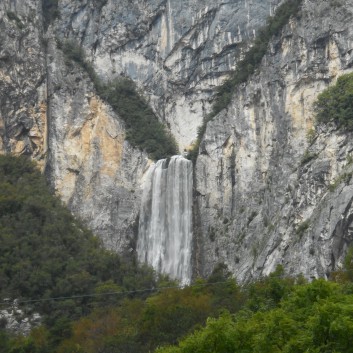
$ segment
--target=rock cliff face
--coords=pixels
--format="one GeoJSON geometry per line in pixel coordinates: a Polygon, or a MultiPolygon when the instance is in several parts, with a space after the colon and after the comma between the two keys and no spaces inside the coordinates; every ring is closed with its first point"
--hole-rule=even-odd
{"type": "Polygon", "coordinates": [[[94,231],[102,237],[106,246],[117,251],[133,248],[134,231],[140,200],[139,186],[149,163],[146,154],[132,147],[125,140],[125,131],[123,123],[110,107],[97,96],[87,75],[75,64],[67,63],[60,50],[57,49],[56,41],[48,37],[47,55],[50,61],[48,68],[48,88],[50,95],[48,99],[49,108],[48,115],[48,148],[46,168],[46,172],[53,187],[74,213],[85,220],[94,231]]]}
{"type": "MultiPolygon", "coordinates": [[[[194,141],[198,127],[209,110],[215,88],[223,82],[268,16],[274,12],[279,0],[184,1],[170,0],[129,1],[121,0],[58,0],[59,17],[45,30],[43,26],[42,4],[40,0],[17,1],[3,0],[0,5],[0,151],[30,155],[40,163],[54,189],[75,214],[87,221],[90,227],[102,237],[107,247],[118,251],[133,250],[143,185],[150,162],[146,154],[131,146],[125,139],[124,123],[108,104],[98,97],[88,75],[76,64],[66,61],[57,40],[71,39],[80,44],[102,80],[107,81],[122,74],[130,77],[136,82],[160,119],[167,125],[179,144],[181,152],[194,141]]],[[[307,276],[323,276],[341,264],[347,247],[353,239],[351,228],[353,188],[349,176],[353,169],[351,135],[337,131],[334,127],[320,126],[314,133],[312,104],[318,94],[341,74],[352,70],[353,34],[351,27],[353,5],[342,0],[318,1],[304,0],[301,11],[272,42],[257,74],[237,90],[230,106],[209,123],[195,168],[193,266],[195,275],[208,275],[218,262],[225,262],[240,281],[271,272],[277,264],[283,264],[289,273],[303,273],[307,276]]]]}
{"type": "Polygon", "coordinates": [[[46,59],[44,53],[41,31],[42,23],[38,1],[1,1],[0,6],[0,125],[0,150],[4,152],[11,152],[21,154],[28,154],[39,160],[43,159],[46,149],[46,113],[47,109],[46,72],[46,59]]]}
{"type": "Polygon", "coordinates": [[[346,248],[353,240],[352,213],[353,187],[351,181],[352,167],[352,134],[338,131],[331,127],[319,126],[314,133],[313,102],[319,93],[339,76],[352,70],[352,42],[353,34],[351,25],[353,6],[347,2],[334,5],[329,1],[310,1],[306,0],[298,18],[293,18],[281,34],[273,40],[259,72],[249,82],[238,89],[228,109],[222,112],[208,125],[206,135],[202,142],[196,168],[196,180],[197,208],[199,220],[199,238],[195,250],[198,261],[197,269],[204,275],[209,274],[216,262],[224,261],[240,280],[267,274],[274,270],[277,264],[282,264],[289,274],[302,273],[309,277],[325,276],[342,263],[346,248]]]}
{"type": "Polygon", "coordinates": [[[50,91],[49,133],[48,174],[55,188],[75,213],[88,221],[92,229],[103,237],[106,246],[119,251],[123,249],[134,249],[136,223],[142,192],[141,188],[149,162],[146,155],[131,147],[124,139],[123,123],[94,93],[93,88],[80,70],[68,67],[55,45],[54,36],[64,39],[69,38],[81,43],[100,77],[105,81],[123,74],[135,80],[161,120],[166,122],[179,144],[181,150],[193,141],[204,114],[210,105],[208,101],[214,88],[234,65],[236,59],[230,53],[239,51],[238,44],[245,39],[252,39],[256,28],[260,26],[278,2],[238,2],[230,4],[199,2],[160,1],[130,2],[116,0],[103,2],[98,6],[96,1],[59,1],[60,20],[56,21],[48,32],[48,56],[52,61],[48,68],[50,91]],[[238,21],[232,21],[232,14],[239,11],[238,21]],[[190,18],[190,8],[193,14],[190,18]]]}
{"type": "Polygon", "coordinates": [[[181,151],[193,141],[204,114],[209,108],[209,100],[213,90],[226,76],[230,69],[234,69],[238,54],[248,41],[253,39],[256,34],[256,29],[265,23],[266,18],[273,12],[280,0],[241,0],[231,1],[189,0],[185,1],[169,0],[130,1],[122,0],[108,0],[100,9],[93,0],[77,1],[65,0],[60,2],[61,21],[57,25],[60,37],[73,37],[83,44],[91,58],[100,76],[107,80],[122,73],[135,80],[149,99],[153,108],[162,121],[166,122],[178,141],[181,151]]]}

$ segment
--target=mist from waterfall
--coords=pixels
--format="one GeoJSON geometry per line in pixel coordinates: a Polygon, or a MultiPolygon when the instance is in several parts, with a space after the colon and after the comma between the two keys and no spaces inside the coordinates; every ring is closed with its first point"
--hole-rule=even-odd
{"type": "Polygon", "coordinates": [[[139,262],[149,263],[157,272],[169,274],[172,279],[180,280],[182,284],[190,284],[191,276],[192,219],[192,163],[181,156],[173,156],[172,158],[160,160],[151,167],[144,187],[140,213],[137,249],[139,262]]]}

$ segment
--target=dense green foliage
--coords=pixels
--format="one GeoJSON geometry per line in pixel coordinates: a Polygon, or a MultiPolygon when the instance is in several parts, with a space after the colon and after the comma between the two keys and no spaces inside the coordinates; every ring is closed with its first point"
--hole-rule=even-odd
{"type": "Polygon", "coordinates": [[[87,62],[82,48],[74,42],[67,41],[61,44],[63,51],[68,59],[77,63],[88,73],[100,97],[110,104],[114,110],[125,122],[127,134],[126,137],[131,144],[144,150],[148,153],[151,158],[156,160],[169,157],[178,153],[177,145],[174,139],[162,123],[161,124],[153,111],[146,101],[138,92],[135,84],[131,79],[124,77],[118,78],[110,82],[105,83],[100,80],[91,64],[87,62]]]}
{"type": "Polygon", "coordinates": [[[181,341],[178,347],[170,347],[157,350],[158,353],[225,353],[230,352],[253,353],[259,352],[264,353],[284,352],[289,353],[324,353],[333,352],[348,353],[352,351],[353,339],[353,298],[352,291],[348,294],[337,284],[322,280],[318,280],[311,283],[294,287],[289,296],[282,299],[277,307],[270,310],[254,312],[248,310],[244,310],[234,315],[225,312],[219,319],[208,319],[206,327],[198,330],[193,334],[181,341]]]}
{"type": "MultiPolygon", "coordinates": [[[[147,298],[130,298],[124,294],[124,300],[117,300],[116,296],[97,298],[92,304],[94,309],[74,322],[64,318],[33,329],[29,336],[12,336],[0,330],[0,353],[114,353],[118,352],[133,353],[147,353],[155,350],[159,353],[226,353],[230,352],[261,353],[285,352],[290,353],[323,353],[330,352],[349,353],[352,345],[353,329],[353,290],[351,278],[353,251],[350,251],[346,261],[346,271],[335,273],[336,283],[319,280],[309,284],[301,278],[294,279],[283,276],[283,269],[279,267],[276,272],[267,277],[240,288],[232,278],[224,265],[218,266],[207,281],[197,280],[192,286],[179,289],[171,287],[160,291],[147,298]],[[167,346],[173,344],[179,346],[167,346]]],[[[114,282],[108,280],[99,288],[117,291],[114,282]]]]}
{"type": "Polygon", "coordinates": [[[59,16],[58,1],[59,0],[42,0],[43,23],[43,24],[45,31],[53,21],[59,16]]]}
{"type": "Polygon", "coordinates": [[[339,77],[336,84],[327,88],[319,95],[317,100],[314,105],[316,113],[317,122],[322,123],[335,122],[339,128],[344,128],[349,130],[353,129],[353,73],[346,74],[339,77]]]}
{"type": "MultiPolygon", "coordinates": [[[[138,268],[132,261],[124,260],[115,254],[102,248],[99,241],[81,223],[74,219],[70,212],[62,205],[61,201],[49,192],[44,178],[30,161],[23,157],[0,156],[0,242],[1,246],[0,259],[0,297],[4,298],[24,300],[39,299],[126,290],[156,286],[152,270],[145,268],[138,268]]],[[[95,298],[85,297],[56,301],[42,301],[31,304],[36,310],[43,314],[47,321],[51,322],[59,317],[76,318],[88,313],[95,306],[99,304],[95,298]]]]}
{"type": "Polygon", "coordinates": [[[254,43],[250,50],[246,53],[244,58],[238,63],[235,71],[231,73],[230,77],[217,89],[215,99],[213,103],[212,110],[204,119],[203,124],[199,127],[197,140],[189,154],[189,158],[194,161],[196,160],[200,143],[206,130],[207,123],[213,119],[218,113],[229,105],[236,88],[240,84],[246,82],[251,75],[255,73],[256,69],[260,66],[261,62],[267,51],[270,40],[273,36],[278,34],[287,23],[290,17],[298,13],[302,0],[288,0],[281,5],[277,10],[275,16],[268,18],[266,26],[260,30],[254,43]]]}
{"type": "MultiPolygon", "coordinates": [[[[157,348],[157,353],[226,353],[231,352],[254,353],[273,353],[277,352],[298,353],[324,353],[328,352],[349,353],[351,348],[353,335],[353,288],[345,272],[340,272],[336,275],[337,283],[320,280],[315,281],[309,284],[301,278],[293,279],[284,277],[281,267],[270,276],[241,288],[230,278],[224,266],[219,266],[208,281],[199,280],[190,287],[164,289],[146,299],[126,299],[119,305],[112,303],[98,307],[88,315],[70,324],[69,330],[66,325],[56,325],[55,330],[61,339],[53,341],[51,337],[53,330],[42,326],[34,329],[28,337],[13,337],[4,334],[0,337],[3,341],[4,353],[22,352],[27,353],[113,353],[117,352],[136,353],[148,353],[157,348]]],[[[347,263],[352,268],[351,254],[347,263]]]]}
{"type": "Polygon", "coordinates": [[[177,154],[177,150],[175,141],[162,124],[158,120],[145,100],[137,93],[135,85],[130,79],[122,78],[113,81],[105,86],[100,92],[100,96],[104,98],[123,119],[126,124],[127,133],[126,138],[135,146],[139,147],[147,152],[151,158],[156,160],[177,154]]]}
{"type": "Polygon", "coordinates": [[[179,339],[205,324],[208,317],[217,317],[225,310],[235,314],[242,308],[254,311],[258,311],[276,307],[282,297],[288,295],[295,281],[291,279],[281,279],[280,271],[274,275],[244,289],[240,288],[231,277],[224,266],[219,266],[214,272],[208,281],[198,280],[193,286],[180,289],[176,288],[166,288],[144,300],[140,299],[126,299],[121,304],[108,303],[105,307],[101,305],[88,315],[70,324],[69,329],[66,322],[58,324],[49,330],[43,326],[33,330],[29,337],[13,337],[5,336],[11,347],[19,346],[22,352],[39,353],[45,352],[70,353],[111,353],[119,352],[144,353],[151,352],[159,346],[177,343],[179,339]],[[50,338],[53,331],[59,333],[60,340],[55,341],[50,338]],[[29,351],[27,347],[33,347],[29,351]]]}

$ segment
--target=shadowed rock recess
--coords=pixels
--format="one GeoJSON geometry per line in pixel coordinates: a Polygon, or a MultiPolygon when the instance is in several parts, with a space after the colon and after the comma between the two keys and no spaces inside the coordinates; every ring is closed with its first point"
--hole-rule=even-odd
{"type": "MultiPolygon", "coordinates": [[[[129,143],[126,138],[126,123],[98,92],[92,75],[79,64],[67,59],[60,43],[69,40],[81,47],[98,78],[105,83],[120,77],[131,77],[158,118],[173,135],[182,153],[195,143],[198,128],[211,109],[216,90],[236,67],[267,20],[284,1],[276,0],[201,0],[151,0],[147,1],[123,0],[53,0],[49,8],[47,0],[1,0],[0,8],[0,153],[27,154],[37,161],[53,187],[74,214],[83,219],[94,232],[102,237],[107,248],[135,256],[143,191],[152,163],[147,154],[129,143]]],[[[352,71],[353,55],[353,4],[345,0],[325,1],[303,0],[300,10],[270,42],[260,66],[248,80],[236,88],[230,104],[207,124],[193,172],[193,203],[192,276],[208,276],[218,263],[225,263],[240,282],[271,273],[280,263],[289,274],[303,273],[307,278],[324,277],[341,265],[347,249],[353,239],[352,183],[353,163],[352,133],[329,124],[316,126],[313,105],[318,95],[341,75],[352,71]]]]}

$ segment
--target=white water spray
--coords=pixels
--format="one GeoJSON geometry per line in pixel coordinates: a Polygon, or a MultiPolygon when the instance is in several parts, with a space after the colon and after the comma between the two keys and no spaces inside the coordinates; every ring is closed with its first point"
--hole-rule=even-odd
{"type": "Polygon", "coordinates": [[[173,156],[170,160],[166,159],[160,160],[150,168],[150,171],[144,188],[140,212],[139,229],[137,247],[138,257],[139,261],[147,263],[153,267],[156,271],[170,275],[171,278],[180,280],[182,284],[190,284],[191,276],[192,219],[192,163],[181,156],[173,156]]]}

